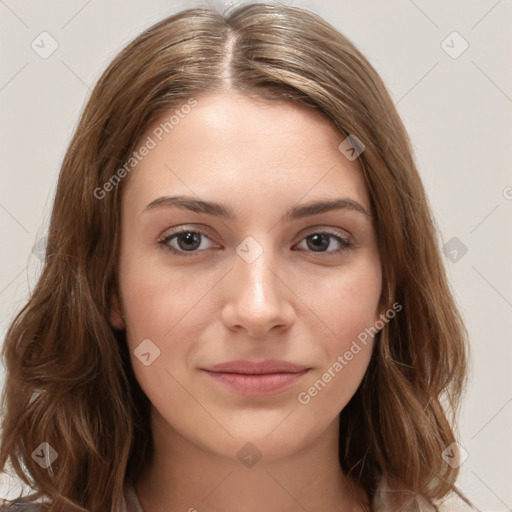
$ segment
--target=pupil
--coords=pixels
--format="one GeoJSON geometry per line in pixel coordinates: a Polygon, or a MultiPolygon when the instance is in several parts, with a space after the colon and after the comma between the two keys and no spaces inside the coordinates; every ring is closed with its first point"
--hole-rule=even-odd
{"type": "Polygon", "coordinates": [[[200,244],[200,237],[198,233],[192,232],[187,232],[178,238],[179,242],[184,241],[185,244],[179,243],[181,249],[187,250],[191,250],[196,249],[200,244]],[[186,245],[192,244],[192,247],[186,245]]]}
{"type": "Polygon", "coordinates": [[[329,239],[327,235],[323,234],[316,234],[309,237],[309,240],[314,244],[309,246],[312,250],[325,249],[328,247],[329,243],[329,239]]]}

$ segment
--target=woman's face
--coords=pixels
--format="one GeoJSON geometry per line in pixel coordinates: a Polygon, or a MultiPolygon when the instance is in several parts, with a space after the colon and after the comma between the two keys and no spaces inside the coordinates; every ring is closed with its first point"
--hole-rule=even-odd
{"type": "Polygon", "coordinates": [[[166,131],[159,123],[140,140],[149,149],[123,183],[119,293],[113,297],[112,322],[117,328],[125,328],[133,367],[140,385],[153,404],[153,420],[206,451],[234,457],[249,441],[268,459],[294,453],[317,439],[330,426],[337,425],[338,415],[359,386],[371,356],[373,338],[361,335],[380,318],[381,268],[375,230],[370,213],[370,200],[358,160],[350,160],[337,148],[344,138],[326,121],[305,107],[279,102],[258,102],[239,96],[219,94],[196,98],[193,108],[183,108],[166,131]],[[251,364],[277,359],[297,366],[291,367],[275,362],[256,369],[251,364]],[[218,373],[212,366],[242,360],[249,364],[234,363],[218,373]],[[318,206],[338,201],[336,209],[318,206]],[[125,322],[115,310],[124,312],[125,322]]]}

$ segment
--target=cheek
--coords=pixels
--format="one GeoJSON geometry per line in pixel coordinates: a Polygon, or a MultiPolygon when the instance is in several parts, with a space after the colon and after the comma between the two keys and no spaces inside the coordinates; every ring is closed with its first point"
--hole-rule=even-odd
{"type": "Polygon", "coordinates": [[[322,328],[313,330],[310,335],[321,332],[322,336],[316,335],[316,343],[322,364],[302,388],[298,396],[299,403],[304,405],[315,402],[308,410],[327,415],[337,414],[345,406],[357,389],[365,373],[372,355],[374,336],[376,332],[376,323],[379,318],[379,302],[381,290],[381,271],[378,259],[373,257],[345,272],[341,271],[327,279],[318,279],[315,284],[309,291],[304,287],[302,293],[308,297],[308,304],[321,322],[322,328]]]}
{"type": "Polygon", "coordinates": [[[311,375],[296,393],[298,403],[304,408],[304,414],[310,417],[318,417],[334,419],[348,403],[358,388],[366,372],[372,355],[375,331],[374,326],[377,319],[377,312],[380,289],[379,271],[370,278],[371,272],[359,279],[354,274],[347,278],[340,278],[338,282],[332,282],[323,289],[323,293],[317,295],[317,307],[323,314],[322,319],[329,330],[324,329],[325,336],[317,337],[319,359],[322,363],[311,375]]]}
{"type": "Polygon", "coordinates": [[[126,334],[132,365],[137,381],[150,400],[164,410],[168,407],[171,397],[174,410],[181,410],[190,405],[188,396],[179,384],[183,379],[191,348],[190,340],[199,323],[189,321],[194,318],[194,309],[201,306],[200,298],[206,292],[200,280],[194,279],[187,281],[187,286],[183,287],[184,278],[177,272],[163,272],[161,267],[157,268],[149,263],[142,265],[142,259],[126,259],[120,278],[126,319],[126,334]]]}
{"type": "Polygon", "coordinates": [[[353,396],[360,384],[368,367],[372,352],[372,340],[365,344],[357,342],[349,343],[346,350],[334,350],[329,359],[329,363],[311,376],[309,380],[297,391],[296,398],[300,408],[302,408],[304,417],[315,418],[322,418],[327,422],[332,421],[344,408],[353,396]]]}
{"type": "Polygon", "coordinates": [[[327,346],[331,349],[346,350],[350,344],[364,329],[373,325],[379,317],[379,303],[382,287],[381,283],[382,277],[379,258],[375,252],[368,252],[355,259],[352,264],[333,272],[317,274],[315,279],[304,281],[302,285],[297,288],[297,294],[301,296],[314,315],[322,325],[320,332],[325,335],[327,346]]]}
{"type": "Polygon", "coordinates": [[[141,337],[153,337],[157,339],[161,339],[172,330],[174,325],[190,311],[194,304],[198,302],[204,294],[206,284],[204,279],[198,279],[191,276],[187,277],[179,268],[169,269],[164,266],[158,256],[153,258],[140,254],[133,253],[124,257],[120,267],[120,277],[121,289],[127,320],[127,335],[134,340],[141,337]]]}
{"type": "Polygon", "coordinates": [[[161,264],[161,260],[153,261],[134,252],[124,258],[120,267],[120,284],[126,319],[126,334],[133,367],[138,381],[150,397],[162,390],[174,389],[176,383],[170,375],[174,376],[181,381],[192,365],[192,353],[197,342],[201,337],[201,332],[212,318],[207,291],[213,288],[219,277],[205,272],[200,278],[177,268],[170,270],[161,264]]]}

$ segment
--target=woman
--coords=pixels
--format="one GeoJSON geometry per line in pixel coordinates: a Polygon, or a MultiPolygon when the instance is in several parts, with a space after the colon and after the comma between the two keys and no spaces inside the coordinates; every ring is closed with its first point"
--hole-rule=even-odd
{"type": "Polygon", "coordinates": [[[189,9],[161,21],[140,35],[114,59],[92,92],[62,166],[51,219],[44,270],[29,301],[10,326],[4,345],[7,371],[0,463],[4,470],[9,460],[18,476],[37,491],[28,500],[51,511],[230,510],[351,510],[437,510],[444,498],[456,493],[457,464],[450,464],[445,452],[456,458],[453,422],[466,378],[466,332],[450,291],[437,244],[435,229],[407,135],[382,80],[361,53],[340,33],[316,15],[297,8],[253,3],[224,17],[208,9],[189,9]]]}

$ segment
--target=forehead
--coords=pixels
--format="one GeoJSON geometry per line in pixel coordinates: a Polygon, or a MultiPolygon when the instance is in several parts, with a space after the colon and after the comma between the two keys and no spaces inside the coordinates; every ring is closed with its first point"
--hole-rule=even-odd
{"type": "Polygon", "coordinates": [[[296,202],[305,194],[325,197],[344,195],[359,201],[369,210],[370,206],[363,175],[358,160],[350,161],[339,151],[338,146],[345,138],[330,122],[309,108],[288,102],[256,100],[236,94],[223,93],[196,97],[194,107],[181,109],[179,104],[154,124],[141,139],[140,146],[150,139],[153,147],[130,174],[125,193],[131,200],[136,202],[139,210],[153,198],[167,191],[228,199],[281,201],[288,197],[296,202]]]}

